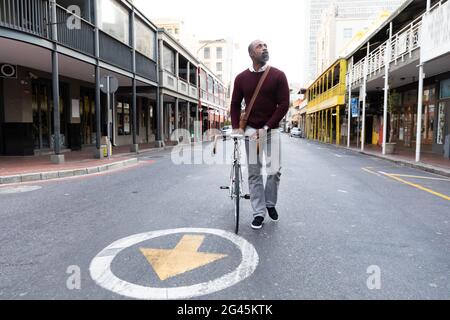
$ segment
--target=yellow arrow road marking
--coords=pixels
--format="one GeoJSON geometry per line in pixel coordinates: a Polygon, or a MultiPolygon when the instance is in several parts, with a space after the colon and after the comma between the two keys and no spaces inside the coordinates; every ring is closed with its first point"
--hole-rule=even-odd
{"type": "Polygon", "coordinates": [[[162,282],[163,281],[199,268],[226,257],[228,255],[219,254],[203,253],[198,251],[206,236],[201,236],[185,235],[174,249],[154,249],[140,248],[140,250],[152,267],[162,282]]]}
{"type": "Polygon", "coordinates": [[[400,178],[394,175],[385,173],[380,171],[382,174],[395,180],[407,185],[414,187],[418,189],[429,193],[444,199],[450,201],[450,197],[440,193],[434,191],[417,184],[411,183],[400,178]]]}

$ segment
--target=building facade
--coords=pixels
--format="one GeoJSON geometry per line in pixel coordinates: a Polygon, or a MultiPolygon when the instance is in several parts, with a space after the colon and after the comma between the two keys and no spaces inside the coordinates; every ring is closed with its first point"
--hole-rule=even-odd
{"type": "Polygon", "coordinates": [[[199,121],[198,105],[199,101],[198,62],[195,57],[164,29],[159,29],[158,33],[160,76],[160,89],[159,93],[162,106],[163,114],[161,115],[163,124],[162,133],[165,141],[177,141],[179,137],[174,134],[175,130],[180,129],[184,129],[188,131],[191,139],[199,137],[200,133],[197,124],[199,121]]]}
{"type": "Polygon", "coordinates": [[[2,72],[0,83],[0,154],[11,155],[32,155],[38,153],[53,152],[60,156],[65,149],[78,150],[85,146],[95,146],[99,158],[101,138],[108,135],[114,145],[129,144],[135,149],[140,142],[150,142],[158,139],[151,109],[156,111],[157,57],[156,27],[128,1],[103,0],[63,1],[45,0],[21,1],[8,0],[0,2],[0,61],[2,72]],[[107,99],[104,79],[109,76],[117,79],[117,91],[113,98],[107,99]],[[106,102],[112,100],[115,107],[108,106],[106,102]]]}
{"type": "MultiPolygon", "coordinates": [[[[311,80],[316,78],[320,72],[317,68],[318,64],[318,38],[321,34],[320,31],[324,12],[332,5],[337,7],[336,14],[343,20],[361,19],[370,20],[376,17],[381,11],[385,10],[392,12],[405,0],[308,0],[305,12],[308,23],[307,54],[307,78],[311,80]]],[[[354,27],[350,25],[343,27],[342,34],[347,33],[354,32],[353,29],[360,26],[354,27]]],[[[338,47],[342,46],[338,44],[338,47]]]]}
{"type": "MultiPolygon", "coordinates": [[[[384,153],[393,152],[392,148],[386,148],[391,142],[398,150],[409,150],[416,153],[417,162],[425,154],[443,155],[447,159],[450,155],[450,106],[449,102],[450,66],[450,50],[446,36],[450,27],[447,17],[450,15],[450,4],[446,1],[429,1],[407,0],[399,11],[390,17],[388,21],[369,37],[348,57],[350,86],[352,98],[357,101],[366,94],[366,112],[361,117],[360,144],[382,145],[384,153]],[[429,60],[424,60],[425,52],[431,52],[433,56],[429,60]],[[432,25],[429,29],[424,29],[425,24],[432,25]],[[379,44],[372,47],[369,43],[379,44]],[[423,82],[419,80],[423,74],[423,82]]],[[[350,120],[352,139],[355,140],[355,135],[356,119],[350,120]]]]}

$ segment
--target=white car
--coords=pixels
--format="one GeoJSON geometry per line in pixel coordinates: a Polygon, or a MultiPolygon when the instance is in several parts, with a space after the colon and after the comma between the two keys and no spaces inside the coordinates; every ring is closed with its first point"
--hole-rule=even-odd
{"type": "Polygon", "coordinates": [[[302,132],[300,128],[293,128],[290,133],[290,137],[296,137],[301,138],[302,136],[302,132]]]}
{"type": "Polygon", "coordinates": [[[223,136],[230,136],[232,133],[232,126],[224,126],[221,131],[223,136]]]}

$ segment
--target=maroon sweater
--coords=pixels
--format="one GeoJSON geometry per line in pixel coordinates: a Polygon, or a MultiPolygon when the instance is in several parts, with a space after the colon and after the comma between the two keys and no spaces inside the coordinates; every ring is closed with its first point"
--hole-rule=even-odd
{"type": "MultiPolygon", "coordinates": [[[[254,105],[248,121],[248,125],[256,129],[261,129],[266,125],[272,129],[277,128],[280,122],[288,112],[290,100],[290,94],[288,82],[285,74],[281,71],[272,67],[262,87],[254,105]]],[[[259,81],[264,72],[256,73],[246,70],[237,76],[235,81],[234,90],[231,103],[231,113],[232,125],[234,129],[238,129],[239,125],[241,110],[241,103],[244,98],[247,106],[249,105],[259,81]]]]}

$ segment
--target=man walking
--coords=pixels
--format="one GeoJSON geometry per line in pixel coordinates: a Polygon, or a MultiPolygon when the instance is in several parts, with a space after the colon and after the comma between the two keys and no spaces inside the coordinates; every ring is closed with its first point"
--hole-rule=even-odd
{"type": "Polygon", "coordinates": [[[262,228],[267,212],[273,221],[278,221],[279,217],[276,209],[281,173],[281,147],[280,134],[277,129],[281,120],[285,117],[289,109],[290,97],[289,87],[287,79],[283,72],[266,64],[269,60],[269,54],[267,46],[263,41],[257,40],[251,43],[248,50],[253,63],[251,67],[237,76],[235,82],[231,105],[231,113],[233,130],[244,134],[250,138],[246,143],[250,196],[254,217],[252,228],[257,230],[262,228]],[[264,159],[266,164],[264,168],[267,176],[267,181],[264,187],[262,168],[264,159]],[[241,107],[243,98],[246,104],[245,117],[241,117],[241,107]],[[245,118],[244,123],[241,118],[245,118]]]}

